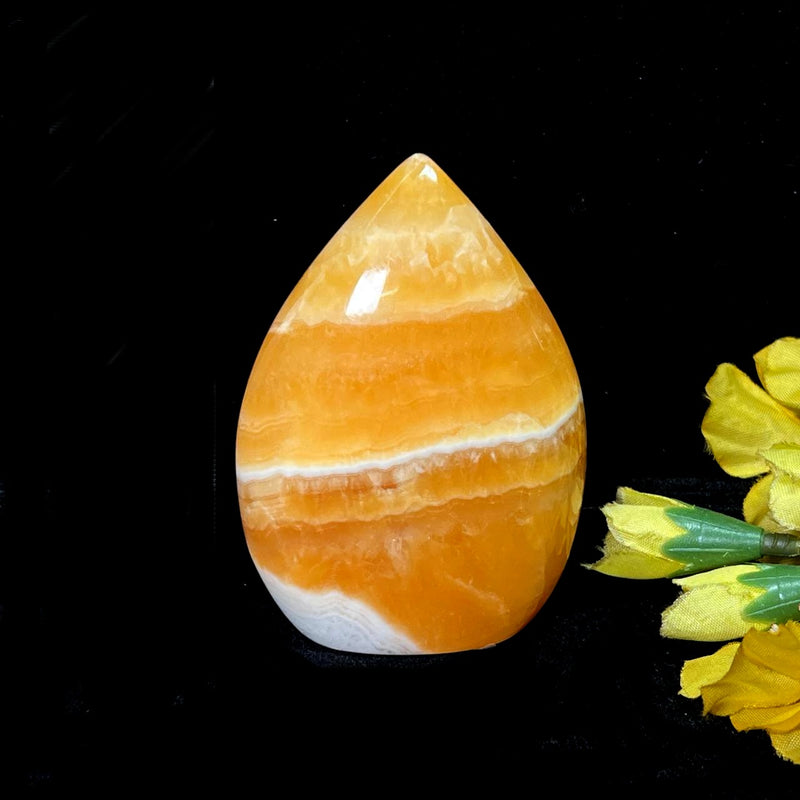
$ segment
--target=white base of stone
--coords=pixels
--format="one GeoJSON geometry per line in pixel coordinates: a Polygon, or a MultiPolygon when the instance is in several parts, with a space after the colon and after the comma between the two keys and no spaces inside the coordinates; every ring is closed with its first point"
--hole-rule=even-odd
{"type": "Polygon", "coordinates": [[[412,641],[397,631],[372,609],[360,601],[352,599],[337,591],[315,592],[307,591],[283,582],[267,570],[257,567],[262,579],[277,605],[298,630],[314,642],[336,650],[366,654],[387,655],[410,655],[423,653],[412,641]]]}

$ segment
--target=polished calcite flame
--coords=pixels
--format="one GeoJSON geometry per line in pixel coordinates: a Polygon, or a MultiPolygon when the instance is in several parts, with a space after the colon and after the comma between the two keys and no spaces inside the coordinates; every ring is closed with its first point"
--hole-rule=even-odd
{"type": "Polygon", "coordinates": [[[240,508],[249,551],[272,597],[295,626],[314,642],[339,650],[369,653],[443,653],[484,647],[507,639],[524,627],[548,598],[564,568],[573,542],[582,499],[586,444],[584,410],[579,381],[568,347],[544,300],[518,262],[469,199],[431,159],[417,153],[401,163],[350,217],[309,267],[277,315],[258,353],[241,406],[236,455],[240,508]]]}

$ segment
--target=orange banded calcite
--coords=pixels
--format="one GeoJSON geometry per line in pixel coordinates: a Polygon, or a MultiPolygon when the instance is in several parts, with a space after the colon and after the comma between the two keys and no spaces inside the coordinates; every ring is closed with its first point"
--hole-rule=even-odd
{"type": "Polygon", "coordinates": [[[506,640],[524,627],[547,600],[563,570],[574,539],[584,486],[586,435],[582,394],[570,351],[548,307],[524,270],[473,204],[431,158],[416,153],[400,164],[348,219],[306,271],[273,322],[260,349],[243,398],[237,435],[236,460],[240,509],[249,552],[272,597],[291,622],[312,641],[336,650],[382,654],[444,653],[481,648],[506,640]]]}

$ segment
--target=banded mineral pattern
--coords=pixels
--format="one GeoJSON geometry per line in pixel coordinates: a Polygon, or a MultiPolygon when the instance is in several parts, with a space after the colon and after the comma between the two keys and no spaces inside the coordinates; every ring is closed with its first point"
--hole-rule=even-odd
{"type": "Polygon", "coordinates": [[[507,639],[524,627],[547,600],[562,572],[573,541],[582,500],[586,446],[584,411],[578,378],[568,347],[546,304],[521,266],[468,198],[431,159],[417,153],[398,166],[348,220],[309,267],[275,319],[259,351],[243,399],[237,437],[237,475],[243,527],[254,563],[277,604],[301,632],[325,647],[367,653],[442,653],[485,647],[507,639]]]}

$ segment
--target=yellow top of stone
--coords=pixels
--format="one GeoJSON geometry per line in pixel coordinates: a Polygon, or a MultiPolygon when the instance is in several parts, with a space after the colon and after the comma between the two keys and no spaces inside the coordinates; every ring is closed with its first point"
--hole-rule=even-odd
{"type": "Polygon", "coordinates": [[[380,324],[508,306],[518,300],[524,291],[532,287],[530,279],[485,218],[441,168],[425,154],[414,154],[401,163],[371,194],[337,232],[308,269],[278,314],[272,329],[283,332],[296,323],[312,325],[323,322],[380,324]]]}

